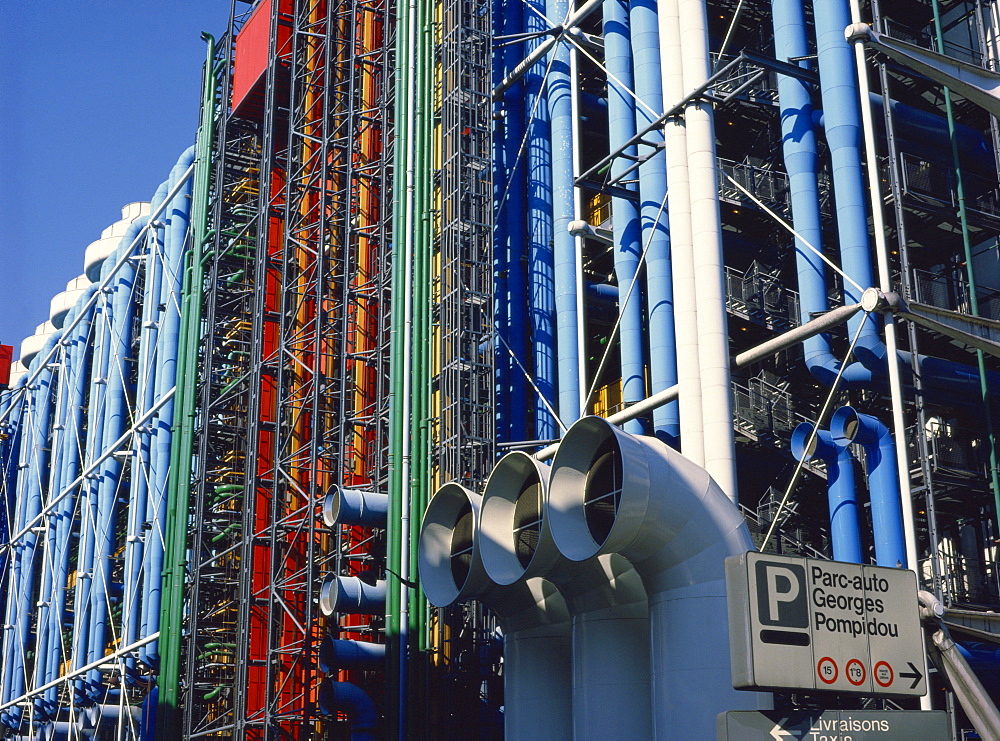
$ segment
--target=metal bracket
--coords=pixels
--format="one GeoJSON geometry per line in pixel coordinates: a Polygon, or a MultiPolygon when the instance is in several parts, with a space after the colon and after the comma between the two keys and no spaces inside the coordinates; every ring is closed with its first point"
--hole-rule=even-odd
{"type": "Polygon", "coordinates": [[[977,66],[965,63],[922,47],[879,34],[866,24],[856,23],[845,28],[845,36],[849,42],[861,42],[866,46],[933,80],[942,84],[985,109],[994,116],[1000,116],[1000,75],[977,66]]]}

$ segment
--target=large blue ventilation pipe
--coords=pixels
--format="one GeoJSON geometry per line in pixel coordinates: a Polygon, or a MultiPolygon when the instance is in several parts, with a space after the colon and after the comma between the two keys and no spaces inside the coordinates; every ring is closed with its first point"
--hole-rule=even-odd
{"type": "MultiPolygon", "coordinates": [[[[531,322],[532,365],[526,369],[532,374],[537,391],[551,406],[556,407],[556,333],[552,211],[552,161],[551,140],[546,93],[543,87],[543,79],[547,64],[542,60],[527,71],[524,77],[525,93],[525,114],[527,118],[527,194],[528,300],[531,322]]],[[[524,29],[526,33],[544,33],[548,29],[542,0],[526,0],[523,11],[524,29]]],[[[534,436],[538,439],[551,439],[557,435],[557,426],[552,414],[536,399],[534,407],[534,436]]],[[[538,44],[537,40],[525,44],[529,53],[538,44]]]]}
{"type": "MultiPolygon", "coordinates": [[[[166,222],[162,277],[158,293],[160,312],[154,398],[159,401],[175,387],[180,330],[180,300],[183,278],[185,249],[189,232],[191,195],[194,180],[189,178],[168,205],[164,213],[166,222]]],[[[148,500],[146,505],[147,521],[147,539],[143,553],[142,627],[144,636],[159,632],[163,561],[167,510],[167,484],[172,436],[174,402],[172,398],[166,401],[152,417],[153,432],[148,500]]],[[[181,155],[170,174],[169,181],[171,190],[194,161],[195,147],[190,147],[181,155]]],[[[140,650],[140,658],[154,666],[159,666],[158,641],[152,641],[140,650]]]]}
{"type": "MultiPolygon", "coordinates": [[[[644,340],[642,315],[643,291],[635,284],[642,247],[638,206],[631,198],[612,196],[612,220],[615,272],[619,289],[619,339],[623,402],[629,405],[646,397],[644,340]]],[[[628,91],[633,89],[632,60],[628,13],[623,0],[603,0],[603,29],[605,60],[609,75],[608,86],[608,111],[609,145],[611,150],[619,149],[636,134],[634,103],[628,91]]],[[[624,156],[615,159],[611,167],[611,177],[619,177],[637,153],[634,145],[623,151],[624,156]]],[[[624,430],[633,434],[643,434],[643,424],[638,420],[632,420],[624,424],[624,430]]],[[[635,193],[638,201],[638,190],[634,182],[627,182],[621,186],[635,193]]]]}
{"type": "MultiPolygon", "coordinates": [[[[59,476],[51,493],[60,495],[80,474],[82,449],[77,435],[83,428],[85,398],[91,363],[91,349],[89,341],[94,308],[90,301],[98,287],[92,284],[81,294],[67,321],[67,327],[76,319],[80,320],[65,341],[69,342],[63,373],[65,381],[62,391],[65,420],[60,443],[59,476]]],[[[39,662],[44,665],[44,684],[57,678],[63,657],[62,632],[67,621],[66,598],[71,552],[71,532],[77,501],[76,496],[68,495],[62,498],[52,512],[51,518],[54,522],[56,550],[51,564],[54,571],[47,654],[39,651],[39,662]]],[[[59,687],[52,687],[45,691],[42,704],[47,714],[54,718],[58,709],[59,687]]]]}
{"type": "MultiPolygon", "coordinates": [[[[846,0],[814,0],[814,18],[827,143],[830,150],[842,270],[864,289],[875,284],[872,269],[868,230],[867,189],[862,169],[860,104],[854,54],[844,35],[844,29],[852,22],[846,0]]],[[[852,337],[863,321],[862,342],[880,342],[875,318],[859,314],[847,323],[852,337]]],[[[845,281],[844,288],[845,303],[860,303],[860,291],[845,281]]]]}
{"type": "MultiPolygon", "coordinates": [[[[556,324],[556,342],[558,362],[558,414],[564,424],[569,425],[580,417],[580,396],[578,324],[577,307],[576,242],[568,227],[575,217],[574,182],[574,123],[571,97],[570,54],[568,44],[560,41],[552,48],[546,94],[550,121],[552,164],[553,264],[554,269],[556,324]]],[[[546,0],[546,16],[557,22],[569,16],[569,0],[546,0]]]]}
{"type": "MultiPolygon", "coordinates": [[[[494,262],[496,268],[494,288],[499,299],[495,303],[497,332],[504,342],[496,342],[494,348],[499,398],[508,398],[509,404],[497,404],[499,441],[528,439],[527,416],[523,412],[529,405],[528,383],[523,370],[531,367],[527,352],[528,347],[527,234],[526,228],[527,198],[526,162],[520,157],[526,129],[524,80],[519,79],[505,91],[497,110],[503,114],[495,135],[494,158],[494,201],[501,210],[495,225],[494,262]],[[512,353],[521,367],[511,358],[512,353]]],[[[525,30],[522,12],[508,12],[501,0],[494,0],[493,18],[496,35],[512,36],[525,30]]],[[[510,43],[496,54],[494,64],[494,84],[496,84],[525,57],[524,43],[510,43]]]]}
{"type": "MultiPolygon", "coordinates": [[[[62,329],[50,335],[29,366],[28,375],[34,379],[27,389],[27,410],[22,421],[27,425],[26,436],[22,441],[17,485],[16,520],[15,532],[28,529],[14,545],[13,550],[6,625],[12,627],[5,630],[3,649],[2,699],[4,703],[21,696],[25,690],[28,653],[33,647],[29,630],[31,621],[23,617],[33,613],[32,606],[40,560],[37,556],[39,541],[37,529],[28,526],[40,514],[48,487],[50,453],[49,438],[52,410],[54,375],[47,357],[62,336],[62,329]]],[[[15,706],[3,711],[0,722],[15,730],[19,727],[23,714],[23,708],[15,706]]]]}
{"type": "Polygon", "coordinates": [[[862,554],[853,457],[848,446],[835,444],[829,431],[821,430],[817,431],[813,444],[806,448],[815,425],[806,421],[796,426],[791,438],[791,451],[798,460],[807,461],[812,458],[819,458],[826,463],[828,499],[830,522],[830,536],[834,560],[855,563],[862,563],[862,554]]]}
{"type": "Polygon", "coordinates": [[[888,429],[875,417],[859,413],[851,407],[845,406],[834,412],[830,422],[830,430],[833,443],[846,447],[855,441],[864,447],[869,489],[877,565],[882,566],[907,568],[900,491],[894,442],[888,429]]]}
{"type": "MultiPolygon", "coordinates": [[[[649,132],[643,139],[656,148],[638,170],[642,232],[642,243],[646,251],[646,285],[651,393],[656,393],[677,384],[673,286],[666,195],[667,190],[665,153],[662,147],[664,139],[662,127],[649,132]]],[[[635,77],[635,119],[637,129],[644,129],[663,112],[663,97],[660,64],[659,35],[655,0],[630,0],[631,39],[635,77]]],[[[676,443],[680,433],[678,403],[672,402],[653,411],[655,433],[667,442],[676,443]]]]}

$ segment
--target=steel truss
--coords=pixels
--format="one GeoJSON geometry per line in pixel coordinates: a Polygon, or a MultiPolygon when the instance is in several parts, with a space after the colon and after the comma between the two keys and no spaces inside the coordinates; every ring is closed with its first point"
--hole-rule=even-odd
{"type": "MultiPolygon", "coordinates": [[[[272,37],[261,122],[230,115],[221,130],[216,176],[215,241],[206,286],[199,436],[196,450],[200,468],[190,542],[201,556],[188,593],[191,617],[184,735],[250,739],[326,737],[318,703],[322,675],[317,666],[318,645],[327,632],[337,632],[337,618],[321,615],[316,602],[323,579],[331,573],[380,573],[385,541],[379,532],[325,527],[321,517],[322,500],[331,485],[382,489],[386,481],[389,312],[388,238],[390,158],[382,150],[392,131],[388,105],[391,41],[384,0],[305,0],[272,6],[271,28],[287,25],[291,40],[280,47],[272,37]]],[[[372,638],[381,628],[377,621],[342,615],[339,632],[372,638]]],[[[349,678],[364,687],[365,677],[349,678]]]]}

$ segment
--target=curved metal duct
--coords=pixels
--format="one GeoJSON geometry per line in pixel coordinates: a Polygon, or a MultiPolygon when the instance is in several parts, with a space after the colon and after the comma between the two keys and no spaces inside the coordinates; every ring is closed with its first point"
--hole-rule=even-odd
{"type": "Polygon", "coordinates": [[[389,503],[388,495],[382,493],[345,488],[334,484],[327,492],[323,506],[323,518],[326,525],[331,527],[335,525],[357,525],[371,527],[385,527],[389,503]]]}
{"type": "Polygon", "coordinates": [[[901,497],[894,441],[890,432],[877,418],[859,413],[851,407],[845,406],[835,411],[830,422],[830,429],[833,442],[845,447],[854,441],[864,447],[872,513],[872,527],[874,538],[877,565],[893,568],[898,567],[907,568],[907,562],[904,538],[901,497]]]}
{"type": "Polygon", "coordinates": [[[320,647],[318,661],[318,665],[321,671],[328,674],[341,670],[373,670],[383,668],[386,657],[386,645],[366,641],[346,640],[334,638],[331,634],[323,638],[320,647]]]}
{"type": "Polygon", "coordinates": [[[761,708],[769,702],[769,695],[736,691],[732,688],[724,566],[725,558],[755,549],[741,514],[707,472],[656,439],[631,436],[601,417],[585,417],[572,426],[563,439],[553,463],[546,515],[557,547],[567,558],[580,562],[601,554],[619,553],[631,562],[645,584],[649,605],[654,738],[712,738],[716,715],[724,710],[761,708]]]}
{"type": "Polygon", "coordinates": [[[319,711],[326,715],[334,716],[339,712],[345,712],[351,719],[352,726],[351,741],[376,741],[378,726],[378,715],[373,701],[362,689],[351,683],[325,679],[320,686],[318,698],[319,711]]]}
{"type": "Polygon", "coordinates": [[[853,459],[849,446],[837,444],[829,431],[818,430],[808,450],[806,446],[814,427],[812,423],[802,422],[793,431],[790,444],[792,454],[796,459],[807,461],[817,457],[826,463],[828,499],[830,518],[830,535],[834,560],[861,564],[862,556],[853,459]]]}
{"type": "Polygon", "coordinates": [[[337,613],[380,615],[385,613],[386,589],[386,580],[378,580],[373,584],[368,583],[357,577],[334,575],[330,574],[320,588],[319,605],[323,613],[328,616],[337,613]]]}
{"type": "Polygon", "coordinates": [[[489,477],[483,497],[479,544],[485,570],[497,584],[507,585],[542,576],[556,585],[568,605],[572,629],[574,739],[650,738],[649,623],[645,591],[637,573],[625,559],[615,554],[601,555],[581,563],[570,562],[556,549],[544,513],[550,468],[523,452],[512,452],[500,460],[489,477]]]}
{"type": "Polygon", "coordinates": [[[438,607],[469,600],[477,600],[490,608],[498,618],[504,637],[505,736],[509,739],[543,738],[548,739],[572,739],[572,707],[569,689],[571,683],[570,668],[569,621],[564,600],[552,584],[539,577],[504,586],[490,580],[485,570],[479,548],[479,519],[482,497],[457,484],[449,483],[439,488],[429,502],[421,527],[417,557],[420,580],[428,600],[438,607]]]}

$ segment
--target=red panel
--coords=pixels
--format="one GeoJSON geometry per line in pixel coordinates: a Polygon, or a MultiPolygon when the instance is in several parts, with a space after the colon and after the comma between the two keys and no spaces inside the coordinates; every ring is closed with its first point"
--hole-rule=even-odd
{"type": "Polygon", "coordinates": [[[0,387],[8,387],[10,378],[10,369],[13,358],[13,346],[5,345],[0,345],[0,387]]]}
{"type": "MultiPolygon", "coordinates": [[[[263,79],[268,66],[271,30],[270,19],[273,0],[261,0],[236,37],[234,67],[232,86],[232,108],[236,110],[245,107],[244,113],[253,114],[262,108],[262,89],[263,79]]],[[[277,31],[276,46],[278,58],[286,56],[290,53],[291,28],[290,19],[294,4],[294,0],[278,0],[280,16],[277,31]]],[[[279,82],[279,88],[284,78],[283,74],[279,82]]]]}

